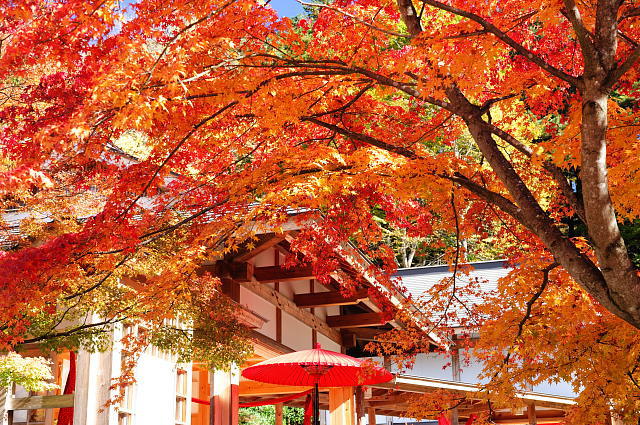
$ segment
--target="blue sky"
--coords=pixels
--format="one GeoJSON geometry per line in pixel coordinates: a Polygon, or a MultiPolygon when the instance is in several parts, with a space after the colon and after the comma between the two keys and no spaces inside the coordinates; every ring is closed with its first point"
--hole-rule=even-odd
{"type": "Polygon", "coordinates": [[[297,1],[293,0],[271,0],[270,5],[278,12],[279,16],[286,17],[292,17],[297,15],[303,12],[303,8],[297,1]]]}
{"type": "MultiPolygon", "coordinates": [[[[303,12],[304,10],[302,6],[295,0],[271,0],[269,4],[270,4],[272,8],[276,10],[279,16],[284,17],[293,17],[303,12]]],[[[121,5],[126,8],[131,4],[135,3],[138,0],[121,0],[121,5]]]]}

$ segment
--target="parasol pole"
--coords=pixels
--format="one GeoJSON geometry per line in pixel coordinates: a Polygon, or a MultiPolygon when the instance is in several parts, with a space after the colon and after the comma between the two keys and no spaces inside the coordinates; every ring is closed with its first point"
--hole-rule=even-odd
{"type": "Polygon", "coordinates": [[[314,402],[313,411],[314,421],[314,425],[320,425],[319,412],[319,386],[317,381],[316,381],[314,389],[314,402]]]}

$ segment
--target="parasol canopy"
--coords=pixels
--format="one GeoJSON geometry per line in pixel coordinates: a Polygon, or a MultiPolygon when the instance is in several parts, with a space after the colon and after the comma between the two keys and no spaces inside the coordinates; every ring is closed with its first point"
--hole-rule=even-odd
{"type": "Polygon", "coordinates": [[[315,348],[286,354],[269,359],[243,370],[242,376],[255,381],[283,385],[311,386],[317,384],[322,387],[352,386],[361,385],[370,385],[390,381],[394,376],[383,368],[370,365],[359,359],[344,354],[322,349],[318,343],[315,348]]]}

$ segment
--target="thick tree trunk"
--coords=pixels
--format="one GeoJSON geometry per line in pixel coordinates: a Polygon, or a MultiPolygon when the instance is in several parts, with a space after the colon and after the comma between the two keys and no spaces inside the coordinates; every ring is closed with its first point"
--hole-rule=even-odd
{"type": "MultiPolygon", "coordinates": [[[[595,36],[593,40],[588,37],[572,0],[566,0],[570,10],[569,18],[579,36],[585,60],[585,75],[575,81],[583,97],[582,138],[582,161],[581,174],[584,196],[585,222],[599,262],[599,268],[564,236],[550,217],[542,208],[507,158],[501,152],[482,118],[481,108],[471,103],[457,87],[451,86],[445,91],[456,114],[463,118],[474,140],[496,174],[510,194],[518,207],[517,211],[506,211],[539,237],[556,259],[587,292],[612,313],[640,329],[640,279],[631,262],[619,229],[608,186],[606,155],[607,109],[609,78],[616,69],[617,11],[620,3],[615,0],[602,0],[598,2],[595,36]]],[[[397,0],[400,14],[410,33],[416,36],[421,30],[421,26],[411,0],[397,0]]]]}
{"type": "Polygon", "coordinates": [[[585,57],[585,71],[581,88],[582,100],[581,145],[581,176],[586,224],[603,275],[607,283],[608,297],[618,310],[624,312],[626,320],[640,328],[640,279],[631,261],[619,228],[609,190],[607,163],[607,142],[609,89],[606,85],[608,76],[616,67],[615,57],[617,46],[617,2],[607,0],[598,2],[596,21],[595,55],[585,57]]]}
{"type": "Polygon", "coordinates": [[[407,27],[409,34],[414,35],[419,34],[422,30],[421,24],[415,8],[413,4],[412,0],[397,0],[397,3],[400,14],[403,21],[407,27]]]}
{"type": "MultiPolygon", "coordinates": [[[[468,128],[474,140],[493,170],[509,192],[520,209],[518,219],[524,225],[533,233],[537,235],[557,260],[572,276],[581,286],[591,294],[606,308],[615,314],[636,327],[640,328],[640,320],[631,314],[611,296],[609,285],[603,273],[568,239],[563,235],[548,214],[542,209],[533,195],[504,155],[500,151],[491,134],[482,123],[480,108],[470,103],[457,88],[449,88],[447,94],[451,103],[461,110],[459,115],[463,117],[468,128]]],[[[640,303],[640,298],[635,298],[626,307],[640,303]]]]}
{"type": "Polygon", "coordinates": [[[583,102],[582,135],[581,156],[582,162],[580,175],[584,191],[583,199],[589,235],[594,247],[602,273],[607,283],[608,295],[611,301],[619,310],[623,311],[629,316],[626,320],[638,327],[640,323],[640,280],[630,259],[623,239],[620,232],[609,192],[607,172],[606,146],[607,108],[608,94],[597,93],[586,93],[583,102]]]}

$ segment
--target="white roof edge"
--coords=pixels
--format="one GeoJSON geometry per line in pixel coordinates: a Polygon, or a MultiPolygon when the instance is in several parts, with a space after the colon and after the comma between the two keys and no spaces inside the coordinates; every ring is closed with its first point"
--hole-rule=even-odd
{"type": "MultiPolygon", "coordinates": [[[[395,387],[402,384],[411,385],[428,389],[438,388],[456,391],[473,392],[477,392],[482,389],[479,384],[475,384],[431,378],[422,377],[407,375],[396,375],[391,384],[395,387]]],[[[528,391],[516,393],[516,397],[521,399],[535,401],[566,405],[573,405],[577,404],[573,397],[555,395],[528,391]]],[[[385,389],[388,385],[382,385],[385,389]]]]}
{"type": "MultiPolygon", "coordinates": [[[[449,267],[449,264],[440,264],[438,265],[431,265],[415,267],[406,267],[398,268],[397,272],[412,270],[430,269],[435,268],[449,267]]],[[[480,265],[494,263],[503,263],[507,261],[507,259],[497,259],[493,260],[489,260],[477,261],[465,263],[460,264],[472,265],[470,266],[476,265],[480,265]]]]}
{"type": "MultiPolygon", "coordinates": [[[[407,298],[397,287],[387,288],[380,284],[374,276],[367,272],[366,268],[358,260],[362,261],[369,265],[373,264],[351,243],[347,243],[346,246],[340,246],[340,250],[342,250],[345,258],[355,269],[362,273],[363,277],[369,281],[373,286],[387,296],[389,300],[395,307],[400,308],[403,306],[403,301],[407,302],[407,298]]],[[[444,341],[431,330],[423,328],[434,344],[447,349],[450,345],[450,341],[444,341]]],[[[409,301],[411,305],[415,310],[415,313],[422,314],[422,312],[409,301]]]]}

